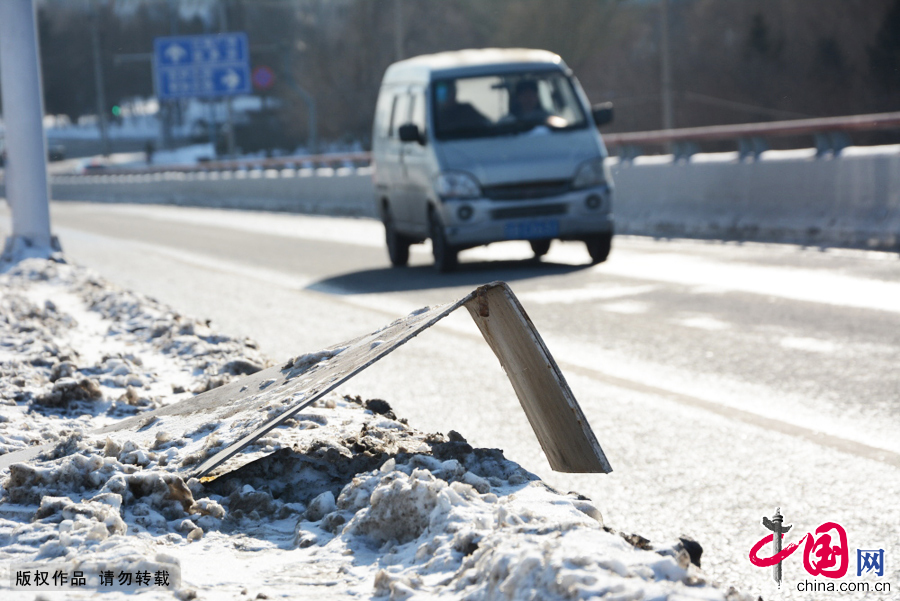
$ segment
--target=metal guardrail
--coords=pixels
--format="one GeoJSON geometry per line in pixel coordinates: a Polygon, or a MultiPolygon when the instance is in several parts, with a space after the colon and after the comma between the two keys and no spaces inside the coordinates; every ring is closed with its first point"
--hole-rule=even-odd
{"type": "MultiPolygon", "coordinates": [[[[670,146],[675,158],[686,158],[699,151],[698,142],[736,140],[741,158],[756,157],[762,152],[769,149],[766,139],[774,137],[801,136],[808,135],[813,137],[818,154],[838,156],[843,149],[851,144],[849,132],[900,129],[900,112],[729,125],[723,125],[665,130],[604,134],[604,141],[609,148],[618,148],[623,159],[628,160],[642,154],[641,146],[670,146]]],[[[83,175],[137,175],[180,172],[187,173],[282,170],[286,169],[353,168],[371,165],[371,152],[353,152],[349,153],[231,160],[206,161],[193,165],[150,165],[138,168],[120,168],[113,166],[87,170],[83,175]]]]}
{"type": "Polygon", "coordinates": [[[604,134],[604,141],[609,148],[621,148],[624,158],[632,158],[641,152],[637,151],[641,146],[657,145],[671,145],[675,157],[686,156],[697,152],[697,143],[705,141],[737,140],[741,156],[756,155],[768,148],[766,138],[809,135],[813,137],[818,153],[838,155],[842,149],[850,145],[849,132],[900,129],[900,112],[884,113],[731,125],[712,126],[639,132],[604,134]]]}

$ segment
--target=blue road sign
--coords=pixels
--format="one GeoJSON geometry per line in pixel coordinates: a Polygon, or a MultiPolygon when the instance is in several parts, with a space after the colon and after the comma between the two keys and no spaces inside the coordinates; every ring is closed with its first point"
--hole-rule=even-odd
{"type": "Polygon", "coordinates": [[[249,64],[249,48],[246,33],[239,32],[206,35],[163,37],[154,39],[154,73],[158,99],[190,97],[213,97],[252,93],[249,64]]]}

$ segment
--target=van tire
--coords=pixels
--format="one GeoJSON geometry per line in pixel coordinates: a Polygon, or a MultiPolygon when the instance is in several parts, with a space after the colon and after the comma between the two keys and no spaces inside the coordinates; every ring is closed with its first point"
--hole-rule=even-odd
{"type": "Polygon", "coordinates": [[[592,235],[584,239],[584,241],[591,259],[591,264],[598,264],[606,261],[610,253],[613,233],[609,232],[592,235]]]}
{"type": "Polygon", "coordinates": [[[434,268],[441,273],[445,273],[454,270],[458,264],[458,250],[452,247],[447,240],[444,229],[439,217],[432,210],[429,214],[429,227],[434,259],[434,268]]]}
{"type": "Polygon", "coordinates": [[[387,209],[384,215],[383,222],[385,229],[385,236],[388,253],[390,261],[393,267],[403,267],[408,266],[411,242],[410,239],[398,233],[394,224],[393,218],[387,209]]]}
{"type": "Polygon", "coordinates": [[[531,240],[530,243],[533,252],[536,259],[546,255],[549,250],[552,240],[531,240]]]}

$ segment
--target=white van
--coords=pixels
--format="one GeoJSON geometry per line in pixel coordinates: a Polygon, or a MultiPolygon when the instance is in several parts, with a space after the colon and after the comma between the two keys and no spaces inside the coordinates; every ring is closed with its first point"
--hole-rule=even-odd
{"type": "Polygon", "coordinates": [[[584,241],[593,263],[603,262],[610,252],[613,227],[611,211],[612,183],[605,159],[608,154],[596,127],[612,120],[612,105],[599,105],[592,110],[581,87],[560,57],[548,51],[521,49],[479,49],[425,55],[394,63],[385,72],[377,104],[372,137],[376,207],[385,227],[388,252],[393,266],[407,265],[410,245],[432,239],[435,267],[442,272],[455,268],[459,250],[504,240],[529,240],[537,258],[548,252],[552,239],[584,241]]]}

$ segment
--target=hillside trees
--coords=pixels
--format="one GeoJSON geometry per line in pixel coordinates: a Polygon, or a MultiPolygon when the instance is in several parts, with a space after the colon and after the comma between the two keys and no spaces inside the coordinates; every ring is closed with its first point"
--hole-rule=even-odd
{"type": "MultiPolygon", "coordinates": [[[[660,87],[660,0],[318,0],[194,0],[185,3],[166,0],[40,0],[38,7],[47,112],[68,114],[73,120],[96,111],[90,31],[96,17],[100,35],[109,106],[129,97],[153,94],[149,62],[116,63],[115,55],[149,53],[156,36],[219,31],[220,2],[224,3],[229,29],[248,32],[253,65],[269,65],[276,73],[276,85],[266,93],[282,100],[281,122],[298,140],[306,136],[307,110],[296,91],[297,85],[317,98],[320,137],[326,140],[367,140],[380,76],[397,57],[470,47],[537,47],[557,51],[572,68],[593,102],[614,100],[618,117],[609,131],[656,129],[661,126],[660,87]]],[[[676,127],[886,111],[900,109],[900,0],[670,0],[670,42],[676,127]]]]}

